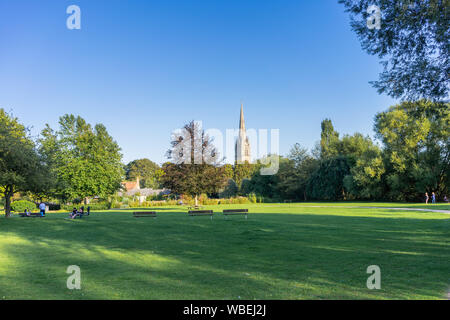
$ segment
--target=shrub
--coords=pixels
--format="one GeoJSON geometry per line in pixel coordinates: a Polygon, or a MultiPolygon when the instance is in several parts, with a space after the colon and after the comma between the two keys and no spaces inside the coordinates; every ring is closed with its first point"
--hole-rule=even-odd
{"type": "Polygon", "coordinates": [[[61,210],[61,205],[59,204],[50,203],[48,204],[49,208],[49,211],[56,211],[61,210]]]}
{"type": "Polygon", "coordinates": [[[22,212],[20,213],[25,212],[26,209],[30,211],[35,210],[37,207],[35,203],[28,201],[24,200],[20,200],[12,203],[11,206],[12,211],[16,212],[17,213],[22,212]]]}
{"type": "Polygon", "coordinates": [[[238,193],[238,187],[235,181],[231,179],[229,179],[227,184],[224,190],[220,193],[220,197],[223,198],[228,198],[235,197],[238,193]]]}
{"type": "Polygon", "coordinates": [[[257,203],[257,198],[255,194],[256,193],[250,193],[248,196],[249,201],[252,203],[257,203]]]}

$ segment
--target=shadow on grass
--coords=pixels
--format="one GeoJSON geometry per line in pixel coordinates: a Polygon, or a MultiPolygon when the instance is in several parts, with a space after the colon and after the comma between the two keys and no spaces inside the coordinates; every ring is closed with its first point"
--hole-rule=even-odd
{"type": "Polygon", "coordinates": [[[131,214],[112,215],[94,214],[87,220],[61,221],[59,217],[50,215],[44,223],[22,223],[17,220],[10,220],[0,228],[3,234],[0,258],[6,256],[3,268],[0,267],[0,294],[11,298],[112,299],[255,299],[300,299],[437,298],[444,298],[448,286],[450,270],[449,225],[447,219],[423,219],[383,217],[352,217],[335,215],[266,213],[251,215],[248,221],[234,217],[227,220],[219,219],[179,217],[182,212],[166,213],[157,219],[132,219],[131,214]],[[76,292],[65,289],[66,269],[70,265],[80,265],[83,275],[83,290],[76,292]],[[370,291],[366,287],[368,265],[379,265],[382,273],[382,290],[370,291]],[[14,266],[14,272],[6,272],[9,265],[14,266]],[[18,239],[18,243],[8,243],[8,239],[18,239]]]}

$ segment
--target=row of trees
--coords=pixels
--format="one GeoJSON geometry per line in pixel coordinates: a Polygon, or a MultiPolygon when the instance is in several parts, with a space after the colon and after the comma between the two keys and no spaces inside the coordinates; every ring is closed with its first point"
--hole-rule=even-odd
{"type": "MultiPolygon", "coordinates": [[[[228,197],[253,194],[280,201],[285,200],[299,201],[310,200],[371,200],[416,201],[422,199],[425,192],[433,192],[442,197],[447,194],[450,183],[450,112],[449,104],[421,100],[417,102],[404,102],[376,115],[374,126],[376,137],[381,146],[376,143],[369,137],[358,134],[340,136],[329,119],[323,120],[320,143],[310,152],[296,143],[286,157],[279,157],[279,172],[274,175],[261,175],[260,170],[267,161],[258,161],[254,164],[223,165],[219,162],[211,164],[185,164],[184,159],[179,164],[175,161],[163,164],[162,184],[178,194],[189,194],[196,197],[205,192],[211,196],[228,197]]],[[[210,139],[202,133],[195,133],[195,123],[192,122],[184,127],[193,134],[189,137],[202,136],[199,149],[190,148],[190,156],[192,160],[199,154],[204,158],[206,150],[215,152],[210,139]]],[[[179,137],[173,140],[169,156],[175,150],[179,151],[178,145],[186,142],[179,137]]],[[[193,137],[190,142],[194,146],[193,137]]]]}
{"type": "Polygon", "coordinates": [[[280,157],[280,170],[275,176],[261,176],[256,169],[250,180],[243,183],[240,189],[242,193],[254,192],[271,198],[295,200],[342,200],[346,199],[365,200],[416,201],[423,199],[425,192],[434,192],[441,197],[448,194],[450,182],[450,110],[448,103],[438,103],[423,100],[416,102],[404,102],[376,115],[374,129],[377,138],[381,143],[381,147],[369,138],[359,134],[341,136],[335,130],[330,120],[323,121],[320,144],[310,153],[298,144],[294,146],[287,157],[280,157]]]}
{"type": "Polygon", "coordinates": [[[80,117],[65,115],[60,118],[58,130],[54,130],[47,125],[37,140],[30,136],[29,130],[11,115],[0,109],[0,189],[5,200],[5,212],[8,217],[11,211],[11,199],[15,193],[20,193],[30,192],[32,196],[39,198],[56,198],[64,201],[77,199],[87,201],[92,196],[105,197],[114,193],[119,189],[124,175],[124,170],[119,146],[108,133],[104,125],[98,124],[93,127],[80,117]]]}

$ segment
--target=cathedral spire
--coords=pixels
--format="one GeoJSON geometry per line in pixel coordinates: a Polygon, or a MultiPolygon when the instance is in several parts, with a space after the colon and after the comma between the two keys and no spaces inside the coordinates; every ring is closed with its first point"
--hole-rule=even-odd
{"type": "Polygon", "coordinates": [[[240,164],[246,162],[251,163],[251,156],[250,145],[249,140],[246,133],[244,116],[243,105],[241,102],[241,107],[239,127],[239,134],[236,143],[235,150],[236,148],[235,159],[236,163],[240,164]]]}
{"type": "Polygon", "coordinates": [[[244,115],[243,108],[243,104],[241,103],[240,121],[240,130],[243,130],[245,133],[245,124],[244,115]]]}

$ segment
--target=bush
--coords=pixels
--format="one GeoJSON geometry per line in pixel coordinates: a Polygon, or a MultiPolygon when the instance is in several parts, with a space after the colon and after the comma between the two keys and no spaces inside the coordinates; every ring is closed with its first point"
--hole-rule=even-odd
{"type": "Polygon", "coordinates": [[[24,200],[20,200],[12,203],[11,206],[12,211],[19,213],[25,212],[25,210],[30,210],[28,211],[36,210],[37,208],[36,204],[32,202],[24,200]]]}
{"type": "Polygon", "coordinates": [[[49,211],[56,211],[61,210],[61,205],[59,204],[50,203],[48,204],[49,208],[49,211]]]}
{"type": "Polygon", "coordinates": [[[257,203],[257,198],[255,194],[256,193],[250,193],[248,196],[249,201],[252,203],[257,203]]]}
{"type": "Polygon", "coordinates": [[[238,187],[235,181],[231,179],[229,179],[227,184],[224,190],[220,193],[220,197],[223,198],[228,198],[235,197],[238,193],[238,187]]]}

